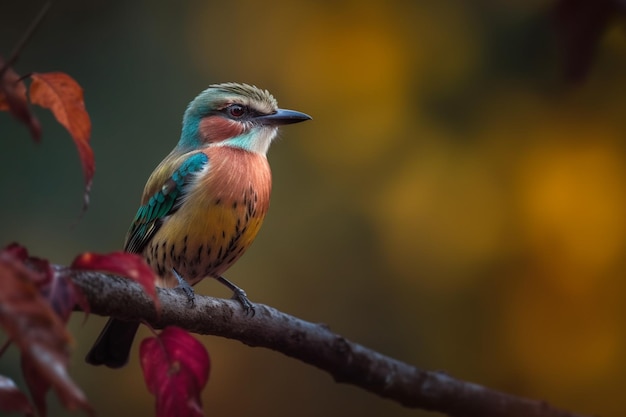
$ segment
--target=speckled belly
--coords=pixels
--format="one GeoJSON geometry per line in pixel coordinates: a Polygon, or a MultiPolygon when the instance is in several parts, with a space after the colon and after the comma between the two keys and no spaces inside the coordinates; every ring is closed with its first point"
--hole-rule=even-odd
{"type": "Polygon", "coordinates": [[[220,275],[236,262],[253,241],[260,228],[265,215],[265,210],[258,210],[254,191],[250,190],[238,201],[223,201],[216,199],[204,203],[189,201],[174,214],[168,218],[144,250],[144,256],[160,277],[157,285],[163,287],[176,287],[177,281],[171,272],[173,267],[192,286],[205,277],[216,277],[220,275]]]}
{"type": "Polygon", "coordinates": [[[192,286],[205,277],[216,277],[224,273],[250,246],[257,234],[269,207],[271,188],[271,172],[265,155],[225,146],[213,146],[202,151],[208,156],[207,166],[188,182],[183,195],[172,213],[167,216],[142,252],[147,261],[159,275],[157,285],[164,287],[176,287],[178,283],[172,272],[173,267],[192,286]]]}

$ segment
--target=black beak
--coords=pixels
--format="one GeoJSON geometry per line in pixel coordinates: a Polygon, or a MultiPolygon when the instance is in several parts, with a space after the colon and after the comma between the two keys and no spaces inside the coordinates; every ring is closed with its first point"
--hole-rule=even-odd
{"type": "Polygon", "coordinates": [[[296,111],[284,109],[279,109],[274,113],[255,117],[254,120],[264,125],[277,126],[297,123],[312,119],[309,115],[296,111]]]}

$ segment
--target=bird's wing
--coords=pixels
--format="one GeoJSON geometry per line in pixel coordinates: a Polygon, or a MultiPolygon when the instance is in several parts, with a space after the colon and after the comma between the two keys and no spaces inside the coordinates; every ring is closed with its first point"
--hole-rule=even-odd
{"type": "Polygon", "coordinates": [[[181,199],[185,194],[191,179],[193,175],[205,167],[208,163],[208,156],[200,151],[184,159],[174,171],[149,198],[144,198],[145,203],[139,208],[128,232],[125,245],[125,251],[133,253],[141,253],[149,241],[159,229],[165,217],[173,213],[178,209],[181,199]]]}

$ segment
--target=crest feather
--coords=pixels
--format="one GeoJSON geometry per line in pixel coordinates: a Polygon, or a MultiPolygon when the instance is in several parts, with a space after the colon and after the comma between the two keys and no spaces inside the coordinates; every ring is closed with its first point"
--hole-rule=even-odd
{"type": "Polygon", "coordinates": [[[248,97],[262,102],[266,102],[273,107],[277,107],[277,101],[268,90],[264,90],[252,85],[242,83],[226,82],[228,83],[214,84],[208,87],[218,89],[230,94],[248,97]]]}

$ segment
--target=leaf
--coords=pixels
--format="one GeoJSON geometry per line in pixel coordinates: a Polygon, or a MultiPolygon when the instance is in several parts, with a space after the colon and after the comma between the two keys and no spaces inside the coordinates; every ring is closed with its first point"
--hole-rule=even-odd
{"type": "Polygon", "coordinates": [[[76,305],[77,305],[87,314],[89,314],[90,308],[86,297],[82,291],[63,270],[57,270],[53,269],[48,260],[35,257],[30,257],[26,248],[16,243],[10,243],[2,251],[13,256],[24,263],[32,270],[39,273],[39,275],[30,275],[38,280],[32,282],[65,324],[67,322],[76,305]]]}
{"type": "Polygon", "coordinates": [[[80,255],[74,259],[70,267],[71,269],[80,270],[102,271],[120,275],[127,277],[140,284],[152,299],[158,311],[160,305],[159,300],[156,294],[155,277],[154,272],[141,256],[121,251],[103,255],[88,252],[80,255]]]}
{"type": "Polygon", "coordinates": [[[69,360],[69,356],[53,355],[49,355],[50,351],[43,349],[41,344],[35,344],[32,348],[29,356],[23,355],[21,363],[24,376],[40,416],[46,416],[46,405],[45,401],[48,390],[52,387],[66,409],[73,411],[79,409],[86,411],[90,415],[95,415],[83,392],[73,381],[67,372],[67,367],[69,360]],[[32,360],[33,357],[38,360],[32,360]]]}
{"type": "Polygon", "coordinates": [[[72,380],[67,372],[69,357],[68,349],[70,341],[70,336],[63,323],[46,301],[39,293],[34,283],[40,280],[41,274],[29,268],[10,251],[0,251],[0,323],[11,340],[17,345],[22,355],[22,368],[34,401],[40,415],[45,416],[46,412],[45,396],[48,390],[52,387],[67,409],[82,409],[92,414],[92,409],[81,390],[72,380]]]}
{"type": "Polygon", "coordinates": [[[85,183],[84,204],[84,210],[89,205],[89,194],[95,169],[95,164],[93,152],[89,142],[91,134],[91,122],[85,107],[83,97],[83,90],[79,84],[67,74],[59,72],[51,72],[49,73],[35,73],[31,74],[32,82],[30,89],[30,96],[32,104],[37,104],[52,111],[57,121],[69,131],[77,147],[82,165],[85,183]]]}
{"type": "Polygon", "coordinates": [[[14,381],[7,377],[0,375],[0,412],[5,413],[18,413],[27,416],[34,416],[34,410],[31,404],[25,394],[19,390],[14,381]]]}
{"type": "Polygon", "coordinates": [[[87,316],[90,312],[90,307],[88,301],[81,288],[77,286],[68,274],[58,271],[53,271],[47,260],[40,260],[36,258],[30,258],[35,259],[43,264],[47,264],[51,274],[49,280],[39,288],[40,293],[43,295],[55,312],[61,319],[65,323],[67,323],[77,304],[87,316]]]}
{"type": "Polygon", "coordinates": [[[6,253],[23,262],[28,258],[28,252],[26,248],[19,244],[14,242],[6,246],[2,251],[2,252],[6,253]]]}
{"type": "Polygon", "coordinates": [[[26,94],[26,86],[17,73],[11,67],[5,67],[4,60],[0,56],[0,110],[4,111],[8,111],[17,119],[29,127],[32,136],[37,142],[41,136],[41,127],[38,121],[32,113],[28,104],[26,94]]]}
{"type": "Polygon", "coordinates": [[[148,338],[143,340],[140,347],[140,358],[145,381],[149,390],[156,398],[156,417],[172,416],[187,417],[203,416],[201,400],[201,392],[208,380],[210,365],[209,355],[203,345],[184,330],[176,327],[167,327],[156,337],[148,338]]]}

